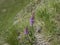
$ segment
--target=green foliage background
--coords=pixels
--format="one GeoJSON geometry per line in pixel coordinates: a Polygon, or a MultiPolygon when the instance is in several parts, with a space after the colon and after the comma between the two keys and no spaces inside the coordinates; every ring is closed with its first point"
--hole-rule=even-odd
{"type": "MultiPolygon", "coordinates": [[[[22,44],[19,44],[18,40],[17,40],[17,37],[18,35],[17,35],[17,29],[18,31],[23,32],[26,25],[27,26],[28,25],[29,27],[28,28],[29,28],[29,30],[32,30],[31,32],[34,33],[33,29],[31,29],[31,27],[29,26],[29,18],[30,18],[31,13],[28,13],[22,19],[24,20],[15,25],[13,25],[13,22],[14,22],[14,17],[16,17],[16,15],[20,10],[23,9],[25,6],[31,2],[31,0],[5,0],[2,2],[2,0],[0,0],[0,38],[2,37],[2,39],[0,39],[0,40],[3,40],[6,41],[3,43],[8,42],[10,45],[22,45],[22,44]],[[3,9],[6,9],[6,12],[2,12],[3,9]],[[27,18],[25,19],[25,18],[27,18]]],[[[60,26],[59,25],[60,25],[60,21],[59,21],[60,20],[60,0],[40,0],[44,2],[39,5],[36,11],[36,15],[35,15],[35,24],[34,25],[37,25],[38,23],[41,23],[42,20],[44,22],[44,26],[42,26],[44,28],[42,29],[42,33],[45,35],[46,39],[48,38],[48,36],[52,36],[52,38],[54,38],[54,40],[52,40],[50,43],[51,43],[51,45],[60,45],[59,41],[60,42],[60,39],[58,34],[60,34],[60,26]],[[36,23],[38,21],[38,23],[36,23]]],[[[25,40],[25,38],[24,37],[22,37],[23,39],[22,40],[25,40]]],[[[30,43],[27,44],[32,45],[30,43]]],[[[1,45],[3,45],[2,43],[1,45]]],[[[32,34],[33,35],[33,34],[32,34]]],[[[24,36],[24,35],[23,35],[24,36]]],[[[31,37],[30,38],[31,38],[31,37]]],[[[0,43],[1,43],[1,42],[0,43]]]]}

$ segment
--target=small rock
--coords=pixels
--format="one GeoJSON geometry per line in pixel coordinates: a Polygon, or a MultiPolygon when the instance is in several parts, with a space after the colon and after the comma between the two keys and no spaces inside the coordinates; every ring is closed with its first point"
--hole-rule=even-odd
{"type": "Polygon", "coordinates": [[[2,12],[6,12],[8,10],[4,9],[3,8],[2,12]]]}
{"type": "Polygon", "coordinates": [[[10,45],[8,43],[4,43],[3,45],[10,45]]]}
{"type": "Polygon", "coordinates": [[[36,32],[40,33],[42,29],[42,27],[40,26],[36,26],[36,32]]]}

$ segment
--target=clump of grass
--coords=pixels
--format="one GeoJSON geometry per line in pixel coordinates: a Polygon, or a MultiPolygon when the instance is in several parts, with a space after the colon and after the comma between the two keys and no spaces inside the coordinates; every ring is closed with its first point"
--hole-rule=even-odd
{"type": "MultiPolygon", "coordinates": [[[[42,32],[43,34],[46,35],[46,37],[47,37],[51,35],[52,36],[51,38],[56,36],[56,32],[57,32],[57,24],[54,19],[55,19],[56,14],[59,14],[60,10],[59,10],[60,8],[59,5],[60,5],[60,2],[59,2],[58,1],[56,2],[55,0],[54,3],[52,3],[53,1],[51,0],[52,2],[49,2],[48,4],[46,4],[47,2],[43,3],[44,5],[40,5],[40,7],[38,7],[39,9],[37,9],[37,11],[36,11],[37,13],[36,13],[36,18],[39,21],[39,20],[42,20],[44,22],[45,26],[44,26],[45,29],[43,30],[43,32],[42,32]],[[52,7],[53,10],[51,10],[51,12],[49,12],[52,7]],[[49,3],[51,3],[50,5],[49,3]]],[[[59,39],[56,40],[51,42],[53,42],[51,45],[55,45],[56,44],[57,45],[58,44],[57,41],[59,39]],[[54,42],[56,42],[55,44],[54,42]],[[53,43],[54,43],[54,44],[53,43]]],[[[57,37],[56,37],[57,38],[57,37]]]]}

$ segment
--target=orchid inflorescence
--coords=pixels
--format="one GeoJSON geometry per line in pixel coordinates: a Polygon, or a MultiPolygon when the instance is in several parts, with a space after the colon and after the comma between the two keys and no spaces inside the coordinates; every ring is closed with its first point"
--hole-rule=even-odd
{"type": "MultiPolygon", "coordinates": [[[[33,12],[30,18],[30,26],[33,26],[35,19],[34,21],[35,17],[35,12],[33,12]]],[[[28,34],[29,33],[28,28],[28,27],[27,25],[24,31],[25,34],[28,34]]]]}
{"type": "MultiPolygon", "coordinates": [[[[29,21],[30,21],[30,27],[31,25],[30,31],[27,25],[26,28],[25,26],[24,33],[23,31],[25,38],[24,36],[25,39],[23,40],[27,40],[23,42],[26,43],[26,41],[27,41],[32,44],[34,40],[33,38],[34,38],[33,34],[34,35],[32,31],[33,30],[35,30],[31,27],[33,27],[35,20],[34,21],[35,17],[35,12],[32,12],[32,14],[29,21]]],[[[18,33],[18,37],[21,37],[20,34],[21,33],[18,33]]]]}
{"type": "Polygon", "coordinates": [[[35,20],[33,19],[35,19],[35,15],[33,11],[31,18],[30,16],[30,26],[33,26],[35,20]]]}
{"type": "Polygon", "coordinates": [[[28,28],[27,26],[24,31],[24,34],[28,34],[29,33],[28,28]]]}

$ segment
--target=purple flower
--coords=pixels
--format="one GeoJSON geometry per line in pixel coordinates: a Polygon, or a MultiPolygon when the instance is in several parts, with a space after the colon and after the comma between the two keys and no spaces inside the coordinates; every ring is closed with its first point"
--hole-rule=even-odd
{"type": "Polygon", "coordinates": [[[24,31],[24,34],[28,34],[29,33],[28,28],[27,26],[24,31]]]}
{"type": "Polygon", "coordinates": [[[34,15],[32,15],[30,19],[30,26],[33,26],[34,22],[34,15]]]}

